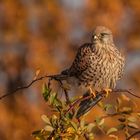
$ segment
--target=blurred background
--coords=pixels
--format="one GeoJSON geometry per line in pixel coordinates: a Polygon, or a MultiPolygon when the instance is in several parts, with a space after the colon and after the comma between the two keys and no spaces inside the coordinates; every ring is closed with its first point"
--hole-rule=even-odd
{"type": "MultiPolygon", "coordinates": [[[[40,75],[49,74],[55,74],[68,67],[72,63],[77,49],[81,45],[85,42],[90,42],[90,34],[96,25],[102,25],[106,26],[112,30],[114,37],[115,44],[124,52],[127,58],[125,74],[122,80],[118,83],[118,87],[132,89],[134,93],[140,96],[140,0],[114,0],[116,1],[108,0],[0,0],[0,96],[12,90],[21,85],[29,83],[34,78],[36,70],[40,69],[40,75]]],[[[32,131],[42,128],[43,124],[41,120],[41,115],[49,113],[49,110],[42,96],[41,91],[44,80],[36,83],[31,87],[16,94],[8,97],[0,101],[0,140],[22,140],[33,139],[31,135],[32,131]]],[[[100,114],[101,110],[96,106],[89,114],[88,119],[92,121],[97,114],[100,114]]],[[[120,134],[120,139],[124,139],[123,134],[120,134]]],[[[138,99],[134,99],[139,104],[138,99]]],[[[107,100],[111,101],[112,97],[107,100]]]]}

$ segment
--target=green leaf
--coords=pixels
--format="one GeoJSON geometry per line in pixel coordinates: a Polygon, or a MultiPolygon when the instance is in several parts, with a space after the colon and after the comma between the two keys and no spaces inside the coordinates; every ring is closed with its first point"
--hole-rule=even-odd
{"type": "Polygon", "coordinates": [[[37,140],[45,140],[44,136],[42,134],[41,130],[37,130],[33,132],[32,133],[32,134],[35,138],[37,140]]]}
{"type": "Polygon", "coordinates": [[[113,105],[111,104],[106,104],[104,107],[104,108],[105,111],[109,111],[109,109],[113,108],[113,105]]]}
{"type": "Polygon", "coordinates": [[[41,117],[43,121],[47,124],[51,125],[49,118],[45,115],[42,115],[41,117]]]}
{"type": "Polygon", "coordinates": [[[49,100],[51,105],[54,105],[54,101],[56,98],[57,94],[55,92],[51,94],[49,100]]]}
{"type": "Polygon", "coordinates": [[[40,134],[41,132],[41,130],[35,130],[37,131],[33,131],[32,134],[32,135],[36,135],[35,136],[40,134]]]}
{"type": "Polygon", "coordinates": [[[55,98],[53,102],[53,105],[62,109],[62,102],[57,98],[55,98]]]}
{"type": "Polygon", "coordinates": [[[128,126],[131,128],[138,129],[139,127],[137,124],[130,122],[129,121],[128,126]]]}
{"type": "Polygon", "coordinates": [[[73,117],[73,113],[70,113],[70,112],[66,114],[66,118],[71,120],[73,117]]]}
{"type": "Polygon", "coordinates": [[[137,120],[137,118],[132,116],[131,116],[126,119],[131,122],[136,122],[137,120]]]}
{"type": "Polygon", "coordinates": [[[43,86],[42,93],[45,101],[49,101],[48,100],[50,96],[51,89],[50,89],[45,85],[47,84],[43,84],[43,86]]]}
{"type": "Polygon", "coordinates": [[[107,135],[111,134],[111,133],[119,131],[118,130],[118,129],[114,127],[110,128],[107,132],[107,135]]]}
{"type": "Polygon", "coordinates": [[[70,122],[71,126],[77,131],[78,128],[77,127],[76,123],[71,121],[70,122]]]}

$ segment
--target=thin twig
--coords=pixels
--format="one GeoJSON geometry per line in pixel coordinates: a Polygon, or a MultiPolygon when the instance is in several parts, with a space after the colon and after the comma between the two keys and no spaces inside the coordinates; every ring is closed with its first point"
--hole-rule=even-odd
{"type": "Polygon", "coordinates": [[[93,97],[93,95],[90,95],[86,97],[81,97],[76,100],[76,102],[75,100],[73,104],[71,104],[71,107],[64,113],[66,114],[70,112],[77,104],[87,99],[89,99],[93,97]]]}
{"type": "Polygon", "coordinates": [[[133,96],[137,98],[140,98],[140,96],[138,96],[134,94],[129,90],[125,89],[115,89],[117,90],[113,90],[113,92],[124,92],[128,93],[133,96]]]}
{"type": "MultiPolygon", "coordinates": [[[[28,84],[24,86],[17,87],[15,90],[2,95],[1,97],[0,95],[0,100],[1,100],[6,97],[10,95],[15,94],[17,91],[29,88],[29,87],[38,81],[42,80],[46,78],[50,78],[55,80],[58,81],[66,79],[67,76],[65,75],[61,75],[57,74],[59,75],[45,75],[41,77],[37,78],[33,80],[28,84]]],[[[129,90],[125,89],[116,89],[118,90],[113,90],[113,92],[125,92],[137,98],[140,98],[140,96],[138,96],[134,94],[129,90]]]]}
{"type": "Polygon", "coordinates": [[[125,140],[130,140],[131,138],[139,134],[140,134],[140,130],[135,132],[130,136],[125,140]]]}
{"type": "Polygon", "coordinates": [[[51,76],[46,76],[48,75],[40,77],[36,79],[35,79],[29,83],[29,84],[24,86],[18,87],[14,90],[11,92],[5,94],[0,97],[0,100],[8,96],[16,93],[17,91],[29,88],[32,84],[38,81],[42,80],[46,78],[49,78],[51,76]]]}
{"type": "Polygon", "coordinates": [[[119,112],[112,114],[108,114],[104,116],[101,117],[101,119],[105,119],[105,118],[117,116],[121,114],[121,112],[119,112]]]}

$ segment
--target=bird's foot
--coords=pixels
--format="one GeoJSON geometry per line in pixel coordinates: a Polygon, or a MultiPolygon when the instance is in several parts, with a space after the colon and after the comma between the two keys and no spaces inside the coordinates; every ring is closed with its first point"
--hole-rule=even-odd
{"type": "Polygon", "coordinates": [[[91,86],[89,89],[91,96],[92,94],[95,99],[96,97],[96,92],[92,90],[91,86]]]}
{"type": "Polygon", "coordinates": [[[105,89],[104,90],[106,95],[104,96],[106,97],[110,96],[109,95],[112,91],[112,89],[107,88],[105,89]]]}

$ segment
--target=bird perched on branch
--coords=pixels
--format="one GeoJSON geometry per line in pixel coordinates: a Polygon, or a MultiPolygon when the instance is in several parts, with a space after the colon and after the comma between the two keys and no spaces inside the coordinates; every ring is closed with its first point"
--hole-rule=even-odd
{"type": "Polygon", "coordinates": [[[107,95],[111,90],[115,88],[116,84],[117,81],[121,78],[123,74],[124,64],[124,57],[119,51],[115,45],[113,41],[113,39],[112,32],[107,28],[103,26],[97,26],[94,30],[91,37],[91,41],[90,43],[86,43],[84,44],[79,48],[75,58],[71,66],[67,69],[63,71],[62,71],[61,75],[63,75],[69,82],[69,79],[73,78],[72,82],[76,81],[79,86],[84,86],[92,94],[96,97],[96,91],[105,91],[107,95]]]}

